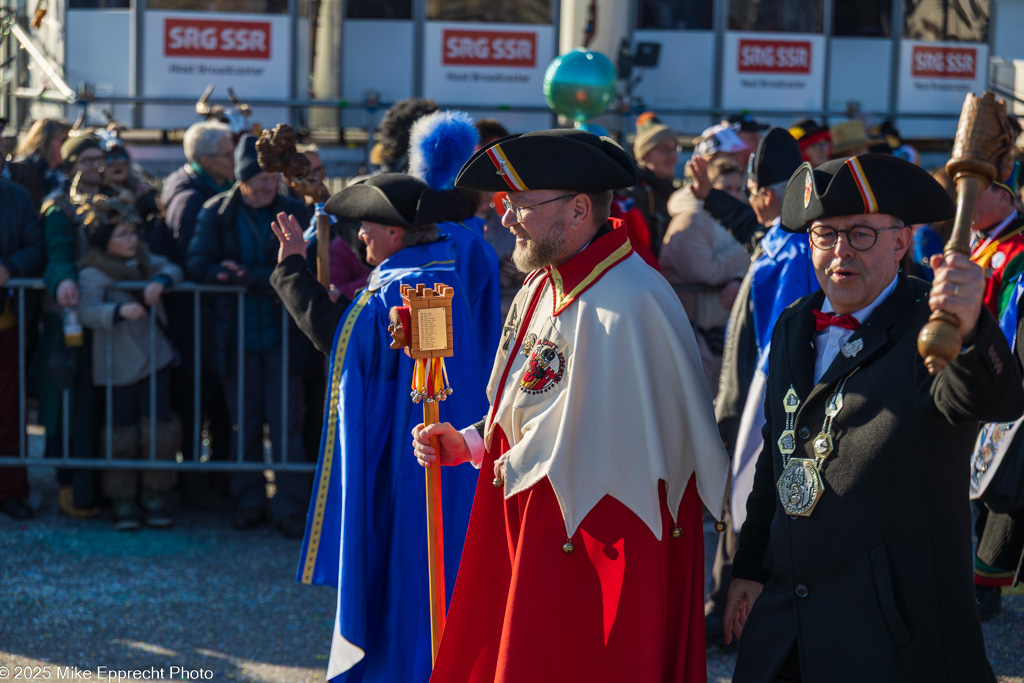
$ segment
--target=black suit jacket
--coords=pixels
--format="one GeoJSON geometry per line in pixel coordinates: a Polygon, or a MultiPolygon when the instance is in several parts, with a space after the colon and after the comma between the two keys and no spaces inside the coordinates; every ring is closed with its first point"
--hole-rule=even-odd
{"type": "Polygon", "coordinates": [[[796,640],[805,683],[945,681],[949,683],[995,681],[986,657],[973,589],[971,523],[968,496],[969,461],[978,421],[1010,421],[1024,412],[1024,394],[1018,362],[991,315],[983,309],[974,341],[937,377],[929,376],[916,349],[916,335],[929,316],[926,283],[901,275],[894,291],[850,338],[864,343],[856,357],[838,356],[817,384],[813,380],[815,357],[813,308],[820,308],[825,295],[820,291],[796,302],[780,318],[773,334],[765,408],[764,448],[759,459],[732,575],[766,583],[752,610],[742,636],[734,683],[769,682],[796,640]],[[824,492],[811,516],[790,518],[782,510],[776,485],[784,467],[777,443],[785,426],[782,398],[791,385],[802,400],[796,415],[797,457],[812,457],[811,443],[822,428],[826,401],[847,375],[843,407],[832,428],[835,447],[822,468],[824,492]]]}

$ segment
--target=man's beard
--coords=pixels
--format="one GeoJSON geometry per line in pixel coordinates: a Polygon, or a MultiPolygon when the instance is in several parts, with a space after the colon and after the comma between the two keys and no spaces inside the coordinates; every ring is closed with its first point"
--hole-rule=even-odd
{"type": "Polygon", "coordinates": [[[513,263],[520,272],[529,273],[549,265],[556,265],[564,248],[566,238],[565,221],[560,216],[558,221],[552,225],[552,228],[544,239],[540,241],[529,238],[522,242],[517,241],[512,257],[513,263]]]}

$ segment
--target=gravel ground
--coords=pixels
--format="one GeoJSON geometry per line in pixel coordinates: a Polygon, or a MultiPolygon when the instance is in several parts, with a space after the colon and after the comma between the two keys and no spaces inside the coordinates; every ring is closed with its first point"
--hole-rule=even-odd
{"type": "MultiPolygon", "coordinates": [[[[73,520],[57,513],[52,468],[30,468],[33,490],[41,495],[43,504],[35,519],[19,523],[0,514],[0,682],[21,672],[21,680],[116,680],[116,671],[140,670],[165,680],[226,680],[265,683],[323,682],[336,598],[330,589],[298,585],[294,579],[301,542],[283,538],[268,526],[242,533],[231,529],[228,516],[181,510],[174,528],[126,533],[113,532],[107,519],[73,520]]],[[[984,626],[989,655],[1000,683],[1024,683],[1024,594],[1004,596],[1004,614],[984,626]]],[[[708,652],[708,683],[730,683],[736,656],[711,647],[708,652]]],[[[712,549],[717,536],[710,524],[705,527],[706,545],[712,549]]]]}

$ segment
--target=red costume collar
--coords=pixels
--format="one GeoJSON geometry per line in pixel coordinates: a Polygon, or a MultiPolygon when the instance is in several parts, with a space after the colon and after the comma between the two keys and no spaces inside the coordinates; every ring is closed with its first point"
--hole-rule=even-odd
{"type": "Polygon", "coordinates": [[[545,269],[549,272],[553,296],[553,315],[557,315],[570,305],[576,298],[599,280],[606,272],[632,254],[633,250],[627,236],[627,229],[623,221],[609,217],[608,222],[611,230],[594,238],[583,250],[556,268],[550,266],[545,269]]]}

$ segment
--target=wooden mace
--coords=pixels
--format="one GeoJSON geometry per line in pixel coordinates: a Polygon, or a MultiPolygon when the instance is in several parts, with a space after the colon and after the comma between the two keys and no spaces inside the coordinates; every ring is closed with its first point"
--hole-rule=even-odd
{"type": "MultiPolygon", "coordinates": [[[[1009,155],[1012,138],[1007,119],[1005,102],[996,98],[992,92],[986,92],[980,98],[971,93],[967,93],[959,121],[952,157],[945,166],[946,172],[956,183],[958,199],[954,227],[944,250],[944,256],[959,253],[970,256],[969,238],[976,205],[981,192],[994,180],[1007,177],[1012,169],[1012,161],[1009,155]]],[[[937,375],[957,356],[963,346],[956,316],[937,309],[918,335],[918,349],[930,374],[937,375]]]]}
{"type": "MultiPolygon", "coordinates": [[[[447,388],[443,358],[453,356],[452,306],[454,291],[452,287],[438,283],[431,290],[420,283],[415,289],[407,285],[400,287],[404,306],[391,308],[389,329],[394,340],[390,347],[394,349],[404,348],[406,354],[414,360],[413,401],[423,403],[423,423],[428,426],[439,422],[439,403],[451,390],[447,388]]],[[[431,467],[425,468],[429,598],[432,650],[432,663],[435,663],[446,619],[446,603],[442,506],[441,474],[440,459],[431,467]]],[[[439,439],[435,437],[429,440],[436,453],[440,453],[439,439]]]]}
{"type": "Polygon", "coordinates": [[[310,198],[316,203],[317,279],[325,289],[329,288],[330,282],[329,259],[329,249],[331,237],[329,216],[319,206],[329,198],[329,192],[321,180],[310,177],[311,164],[304,154],[298,152],[296,147],[297,137],[296,131],[286,124],[279,124],[271,130],[263,130],[256,143],[258,165],[266,172],[282,174],[289,185],[303,195],[310,198]]]}

